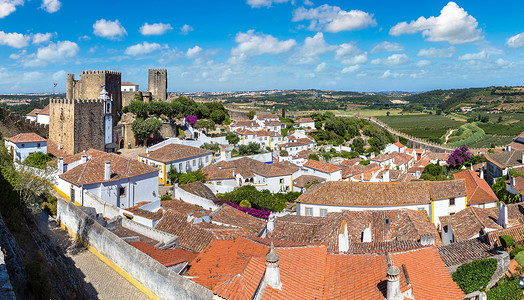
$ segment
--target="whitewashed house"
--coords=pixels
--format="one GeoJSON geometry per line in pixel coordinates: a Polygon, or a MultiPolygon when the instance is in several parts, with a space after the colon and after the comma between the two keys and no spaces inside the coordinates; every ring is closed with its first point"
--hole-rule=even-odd
{"type": "Polygon", "coordinates": [[[64,172],[63,167],[63,163],[59,158],[58,163],[58,174],[59,181],[58,186],[61,190],[61,194],[65,196],[75,203],[82,205],[87,193],[91,193],[98,197],[104,201],[123,209],[131,207],[142,201],[153,201],[158,200],[158,169],[147,165],[141,162],[134,160],[112,153],[105,153],[89,159],[86,155],[80,159],[83,160],[87,157],[87,161],[79,164],[71,168],[64,172]]]}
{"type": "Polygon", "coordinates": [[[381,182],[377,183],[371,182],[329,181],[314,189],[309,189],[295,201],[298,215],[313,216],[320,216],[330,212],[340,212],[346,210],[377,210],[408,209],[425,211],[438,229],[440,225],[440,217],[452,215],[466,208],[466,187],[463,180],[453,180],[451,181],[419,181],[397,182],[381,182]]]}
{"type": "Polygon", "coordinates": [[[132,91],[136,92],[139,91],[139,85],[131,82],[121,82],[121,90],[122,92],[127,91],[132,91]]]}
{"type": "Polygon", "coordinates": [[[235,172],[235,168],[225,169],[220,168],[216,165],[212,164],[205,167],[201,169],[206,175],[206,183],[213,185],[215,188],[215,190],[219,190],[223,187],[229,187],[233,188],[239,186],[235,172]]]}
{"type": "Polygon", "coordinates": [[[305,128],[316,129],[315,125],[315,121],[311,118],[307,117],[309,118],[302,118],[295,121],[295,124],[302,128],[305,128]]]}
{"type": "Polygon", "coordinates": [[[174,168],[177,172],[184,173],[192,172],[207,166],[213,162],[213,152],[205,149],[179,144],[169,144],[160,148],[139,156],[138,160],[148,165],[155,167],[159,169],[159,180],[165,184],[172,184],[167,175],[170,170],[174,168]]]}
{"type": "Polygon", "coordinates": [[[315,147],[316,143],[315,141],[308,138],[303,138],[289,143],[285,143],[278,146],[278,150],[283,151],[281,150],[285,150],[287,151],[289,155],[294,156],[298,154],[300,152],[305,150],[309,150],[315,147]]]}
{"type": "Polygon", "coordinates": [[[342,168],[325,162],[317,161],[310,158],[303,166],[302,174],[307,175],[311,175],[321,177],[329,181],[338,181],[342,180],[342,168]]]}
{"type": "Polygon", "coordinates": [[[35,109],[26,115],[26,118],[39,124],[45,125],[49,125],[50,121],[49,110],[49,105],[48,105],[42,109],[35,109]]]}
{"type": "Polygon", "coordinates": [[[407,148],[406,146],[399,142],[395,142],[397,143],[388,144],[382,152],[383,153],[391,153],[393,152],[404,153],[407,148]]]}
{"type": "Polygon", "coordinates": [[[513,151],[507,151],[493,154],[489,153],[485,155],[486,159],[486,167],[485,178],[487,182],[491,185],[495,182],[497,178],[508,175],[510,168],[515,168],[524,167],[524,150],[515,150],[513,151]]]}
{"type": "Polygon", "coordinates": [[[282,129],[286,127],[287,126],[283,123],[279,121],[273,121],[266,120],[263,124],[263,128],[270,131],[279,133],[280,135],[281,129],[282,129]]]}
{"type": "Polygon", "coordinates": [[[262,127],[257,121],[251,120],[249,121],[238,121],[230,125],[230,131],[233,132],[240,130],[245,130],[254,131],[262,129],[262,127]]]}
{"type": "Polygon", "coordinates": [[[47,140],[35,133],[21,133],[13,137],[4,137],[5,143],[4,141],[5,146],[9,153],[13,156],[13,160],[23,162],[27,156],[33,153],[37,152],[41,152],[47,155],[47,140]]]}

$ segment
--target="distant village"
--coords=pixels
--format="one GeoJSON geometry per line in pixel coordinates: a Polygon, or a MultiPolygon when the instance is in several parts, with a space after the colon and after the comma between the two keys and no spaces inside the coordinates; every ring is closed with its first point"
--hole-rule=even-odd
{"type": "MultiPolygon", "coordinates": [[[[139,117],[122,109],[136,102],[150,103],[170,101],[167,91],[167,70],[151,68],[148,72],[149,87],[143,92],[136,83],[122,81],[122,73],[113,71],[84,71],[77,80],[72,73],[67,75],[67,91],[65,99],[52,99],[44,109],[36,109],[24,116],[33,123],[48,126],[48,138],[29,131],[4,138],[5,146],[17,165],[22,166],[27,157],[40,152],[52,158],[44,168],[54,192],[59,199],[55,218],[60,225],[122,271],[153,298],[175,299],[485,299],[521,268],[518,257],[524,238],[524,132],[502,150],[474,154],[484,157],[483,161],[460,168],[449,178],[430,180],[425,175],[432,166],[449,167],[450,154],[398,141],[387,143],[380,152],[363,153],[348,159],[341,153],[352,153],[352,144],[319,144],[315,136],[320,129],[313,118],[306,116],[294,119],[292,129],[282,121],[282,115],[265,111],[227,116],[231,122],[214,130],[196,125],[190,116],[163,122],[157,135],[147,136],[142,144],[132,124],[139,117]],[[467,290],[459,279],[470,264],[491,260],[496,262],[491,276],[476,289],[467,290]],[[505,193],[519,201],[501,201],[492,188],[503,176],[505,193]],[[334,154],[328,161],[321,153],[326,151],[334,154]]],[[[37,176],[44,171],[34,168],[20,168],[37,176]]]]}

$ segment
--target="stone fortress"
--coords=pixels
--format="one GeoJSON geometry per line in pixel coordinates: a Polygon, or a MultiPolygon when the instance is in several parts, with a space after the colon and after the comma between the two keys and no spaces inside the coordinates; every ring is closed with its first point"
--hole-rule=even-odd
{"type": "Polygon", "coordinates": [[[167,101],[167,69],[149,69],[149,92],[121,92],[121,73],[116,71],[100,70],[95,71],[91,70],[83,71],[78,80],[74,79],[74,74],[67,74],[66,99],[51,99],[50,104],[49,138],[62,148],[73,154],[92,148],[103,151],[112,152],[117,150],[118,146],[123,147],[123,128],[116,126],[119,120],[121,109],[135,99],[142,101],[157,100],[167,101]],[[114,135],[111,143],[105,143],[106,127],[104,122],[111,115],[114,135]],[[110,114],[106,112],[107,102],[101,94],[104,89],[109,97],[110,114]]]}

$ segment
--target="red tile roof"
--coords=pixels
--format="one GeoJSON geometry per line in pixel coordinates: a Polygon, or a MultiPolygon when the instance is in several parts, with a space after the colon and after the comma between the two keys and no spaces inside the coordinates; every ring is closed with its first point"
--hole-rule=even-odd
{"type": "Polygon", "coordinates": [[[467,205],[475,204],[479,204],[499,201],[497,197],[486,181],[482,179],[473,171],[468,169],[454,174],[453,175],[455,179],[461,179],[465,180],[466,187],[467,193],[467,205]]]}
{"type": "Polygon", "coordinates": [[[163,147],[148,153],[140,155],[138,156],[165,163],[181,160],[188,159],[194,157],[206,155],[213,153],[212,151],[195,147],[179,144],[170,144],[163,147]]]}
{"type": "Polygon", "coordinates": [[[310,123],[315,121],[311,118],[302,118],[297,120],[296,119],[295,123],[310,123]]]}
{"type": "Polygon", "coordinates": [[[459,265],[476,260],[487,258],[494,256],[496,251],[492,251],[491,245],[482,241],[478,238],[474,238],[476,239],[471,239],[460,242],[456,242],[446,246],[439,246],[438,249],[441,258],[447,267],[459,265]]]}
{"type": "Polygon", "coordinates": [[[397,142],[393,144],[399,148],[401,148],[405,147],[402,143],[398,142],[397,142]]]}
{"type": "Polygon", "coordinates": [[[162,218],[163,214],[163,210],[161,209],[160,209],[155,212],[148,211],[140,208],[141,207],[151,202],[143,201],[142,201],[133,206],[126,209],[124,210],[133,214],[133,215],[142,217],[151,220],[158,220],[162,218]]]}
{"type": "Polygon", "coordinates": [[[293,142],[282,144],[278,146],[281,148],[285,148],[294,147],[303,146],[316,143],[315,142],[307,138],[300,138],[293,142]]]}
{"type": "Polygon", "coordinates": [[[130,82],[121,82],[121,86],[133,86],[137,85],[137,84],[130,82]]]}
{"type": "Polygon", "coordinates": [[[312,175],[301,175],[293,181],[294,186],[296,186],[302,188],[306,186],[308,184],[315,181],[315,180],[319,183],[326,181],[326,179],[324,178],[312,175]]]}
{"type": "Polygon", "coordinates": [[[58,148],[58,144],[53,141],[49,139],[47,139],[47,150],[48,154],[52,155],[55,157],[64,157],[71,156],[72,154],[63,148],[61,149],[58,148]]]}
{"type": "Polygon", "coordinates": [[[281,163],[276,162],[269,164],[264,163],[253,159],[248,157],[242,157],[242,158],[225,162],[220,162],[214,165],[226,170],[234,169],[236,173],[240,174],[244,178],[254,177],[255,173],[265,177],[275,177],[291,175],[300,169],[299,167],[293,164],[281,163]]]}
{"type": "Polygon", "coordinates": [[[315,189],[309,189],[297,198],[296,202],[315,204],[345,206],[391,206],[429,203],[433,200],[464,196],[466,195],[466,188],[463,180],[455,180],[451,181],[420,181],[398,182],[359,182],[337,181],[329,181],[321,185],[315,189]]]}
{"type": "Polygon", "coordinates": [[[233,127],[252,127],[254,128],[259,127],[258,123],[255,121],[237,121],[230,126],[233,127]]]}
{"type": "Polygon", "coordinates": [[[335,255],[327,253],[325,246],[294,247],[276,247],[275,251],[279,256],[279,265],[281,288],[277,289],[262,284],[265,268],[265,257],[269,247],[247,239],[240,238],[232,241],[214,241],[194,260],[187,274],[194,281],[210,289],[221,298],[230,299],[252,299],[258,290],[262,299],[384,299],[386,292],[386,270],[389,261],[402,270],[400,279],[401,291],[406,291],[411,288],[415,299],[461,299],[465,296],[451,278],[435,247],[430,247],[406,252],[391,254],[389,258],[385,255],[335,255]]]}
{"type": "Polygon", "coordinates": [[[166,267],[169,267],[181,263],[186,262],[191,263],[198,254],[188,250],[182,249],[172,249],[162,250],[155,247],[146,243],[141,241],[135,242],[128,242],[132,246],[156,260],[166,267]]]}
{"type": "Polygon", "coordinates": [[[207,180],[218,180],[231,179],[235,179],[236,177],[232,174],[234,173],[232,169],[222,169],[218,167],[215,165],[208,165],[201,169],[203,173],[207,174],[206,179],[207,180]]]}
{"type": "Polygon", "coordinates": [[[198,218],[209,215],[212,211],[204,209],[200,206],[188,203],[181,200],[175,199],[171,199],[173,200],[161,201],[161,206],[166,210],[172,210],[177,212],[183,215],[187,216],[192,214],[194,217],[198,218]]]}
{"type": "Polygon", "coordinates": [[[48,115],[50,114],[49,110],[50,112],[49,104],[46,106],[38,112],[37,113],[37,114],[42,115],[48,115]]]}
{"type": "Polygon", "coordinates": [[[158,169],[151,167],[144,163],[111,153],[103,153],[105,154],[90,159],[85,163],[77,166],[58,176],[64,180],[77,186],[103,182],[109,182],[133,177],[153,173],[158,177],[158,169]],[[109,180],[104,180],[105,170],[105,162],[110,160],[110,170],[111,176],[109,180]]]}
{"type": "Polygon", "coordinates": [[[482,231],[488,231],[485,229],[497,230],[503,228],[496,222],[497,218],[493,210],[474,207],[471,206],[462,210],[453,215],[441,217],[440,219],[443,230],[445,226],[448,226],[447,230],[451,230],[456,240],[458,242],[470,239],[476,236],[482,231]]]}
{"type": "Polygon", "coordinates": [[[315,160],[310,159],[302,166],[306,167],[320,171],[326,173],[331,173],[342,170],[342,168],[328,163],[322,162],[315,160]]]}
{"type": "Polygon", "coordinates": [[[219,223],[225,225],[229,225],[235,227],[244,228],[248,230],[249,234],[255,236],[259,236],[266,227],[266,221],[252,216],[248,214],[238,210],[224,203],[219,209],[210,214],[211,221],[219,223]]]}
{"type": "Polygon", "coordinates": [[[44,142],[48,141],[44,138],[35,133],[31,132],[32,133],[21,133],[12,137],[4,137],[4,139],[11,142],[16,144],[19,143],[39,142],[44,142]]]}

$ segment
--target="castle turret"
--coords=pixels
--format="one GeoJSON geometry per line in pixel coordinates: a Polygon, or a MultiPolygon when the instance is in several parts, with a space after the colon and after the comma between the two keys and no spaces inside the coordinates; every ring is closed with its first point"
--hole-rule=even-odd
{"type": "Polygon", "coordinates": [[[151,94],[153,99],[156,100],[167,101],[167,69],[148,69],[148,90],[151,94]]]}

